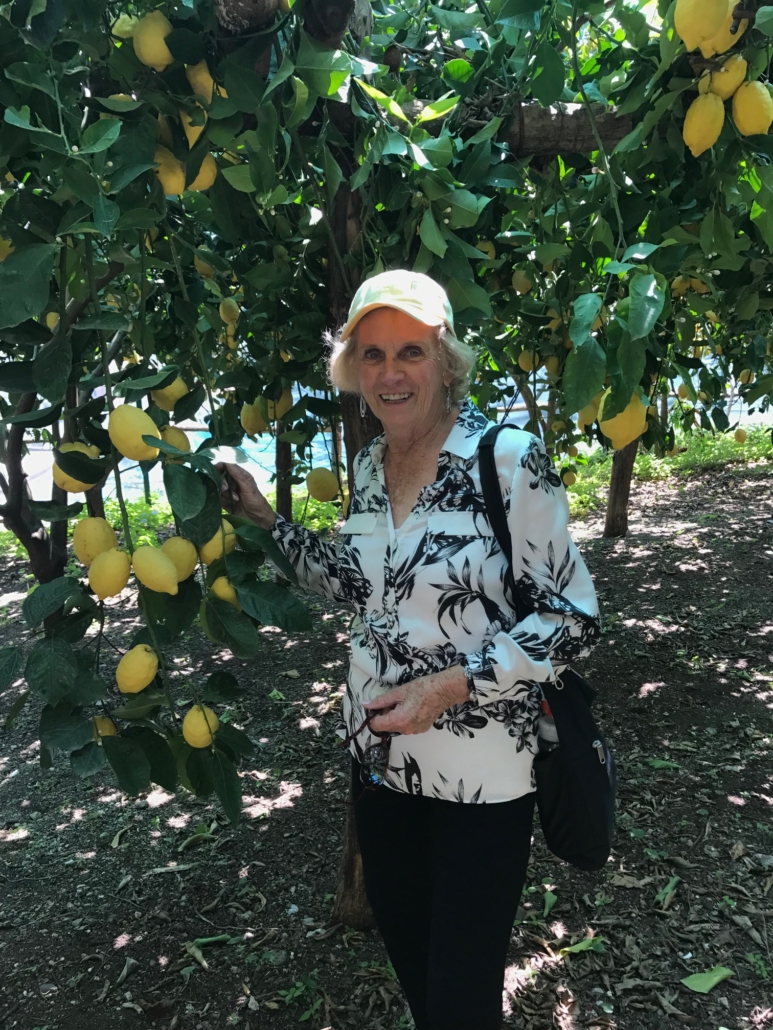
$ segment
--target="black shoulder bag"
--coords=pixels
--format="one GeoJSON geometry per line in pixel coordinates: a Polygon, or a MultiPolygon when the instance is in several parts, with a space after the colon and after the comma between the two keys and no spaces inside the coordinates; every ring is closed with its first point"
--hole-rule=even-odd
{"type": "MultiPolygon", "coordinates": [[[[613,758],[589,708],[596,693],[584,679],[570,669],[566,669],[555,684],[541,684],[555,722],[559,743],[553,750],[535,756],[536,799],[541,826],[548,847],[557,857],[583,870],[600,870],[609,858],[614,830],[617,777],[613,758]]],[[[516,585],[512,564],[512,544],[494,456],[494,446],[499,430],[520,428],[512,424],[495,425],[485,433],[480,443],[479,458],[482,492],[488,519],[508,564],[506,582],[518,623],[536,610],[516,585]]]]}

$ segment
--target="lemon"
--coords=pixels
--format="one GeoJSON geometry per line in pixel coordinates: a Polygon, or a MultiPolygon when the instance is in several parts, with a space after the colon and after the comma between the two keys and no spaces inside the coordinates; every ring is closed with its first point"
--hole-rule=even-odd
{"type": "Polygon", "coordinates": [[[229,323],[226,327],[226,342],[228,349],[233,350],[238,349],[238,341],[236,337],[236,328],[234,324],[229,323]]]}
{"type": "Polygon", "coordinates": [[[719,137],[724,123],[725,112],[721,98],[715,93],[710,92],[696,98],[688,108],[683,127],[683,139],[695,158],[713,146],[719,137]]]}
{"type": "Polygon", "coordinates": [[[740,373],[738,377],[739,382],[745,385],[753,382],[755,377],[754,371],[749,369],[743,369],[740,373]]]}
{"type": "Polygon", "coordinates": [[[213,594],[220,599],[225,601],[239,608],[241,607],[237,599],[236,593],[234,588],[225,576],[220,576],[215,579],[210,588],[213,594]]]}
{"type": "Polygon", "coordinates": [[[726,19],[727,11],[727,0],[677,0],[674,12],[674,26],[677,33],[684,43],[688,51],[696,49],[701,43],[710,39],[720,31],[726,19]]]}
{"type": "Polygon", "coordinates": [[[603,392],[600,392],[585,406],[578,412],[578,427],[582,433],[586,425],[590,425],[596,421],[603,392]]]}
{"type": "Polygon", "coordinates": [[[721,356],[723,352],[723,348],[721,344],[716,344],[715,347],[715,354],[719,356],[721,356]]]}
{"type": "Polygon", "coordinates": [[[154,161],[157,166],[154,170],[162,186],[165,196],[178,195],[185,190],[185,168],[172,152],[163,146],[157,146],[154,156],[154,161]]]}
{"type": "Polygon", "coordinates": [[[108,550],[118,547],[118,541],[114,530],[104,518],[98,517],[89,517],[78,522],[73,532],[72,542],[75,553],[81,563],[89,567],[98,555],[108,550]]]}
{"type": "Polygon", "coordinates": [[[686,399],[689,395],[688,389],[685,384],[680,384],[678,388],[677,393],[680,399],[686,399]]]}
{"type": "Polygon", "coordinates": [[[485,254],[489,260],[496,260],[496,249],[494,244],[490,241],[481,241],[476,244],[476,248],[485,254]]]}
{"type": "Polygon", "coordinates": [[[125,13],[120,15],[113,25],[111,31],[113,35],[122,39],[128,39],[132,37],[140,19],[125,13]]]}
{"type": "Polygon", "coordinates": [[[526,294],[530,292],[534,285],[533,281],[525,272],[520,269],[516,269],[513,273],[511,281],[512,286],[515,291],[520,294],[526,294]]]}
{"type": "Polygon", "coordinates": [[[745,443],[747,439],[747,435],[746,431],[741,428],[737,428],[734,434],[734,438],[737,443],[741,444],[745,443]]]}
{"type": "Polygon", "coordinates": [[[135,54],[141,63],[152,68],[159,73],[163,71],[174,62],[174,58],[166,44],[165,37],[173,31],[173,26],[161,11],[153,11],[145,16],[134,26],[132,34],[135,54]]]}
{"type": "Polygon", "coordinates": [[[324,502],[332,501],[337,495],[339,491],[339,486],[338,481],[335,475],[331,470],[323,468],[319,468],[311,470],[306,477],[306,484],[310,496],[316,500],[324,502]]]}
{"type": "Polygon", "coordinates": [[[197,124],[194,124],[192,117],[185,110],[180,110],[180,119],[190,148],[192,148],[206,127],[208,117],[199,104],[195,105],[203,112],[203,120],[197,117],[197,124]]]}
{"type": "Polygon", "coordinates": [[[198,255],[194,255],[194,265],[199,274],[207,278],[212,278],[215,274],[215,268],[198,255]]]}
{"type": "MultiPolygon", "coordinates": [[[[96,483],[84,483],[66,474],[55,462],[52,468],[52,476],[57,486],[70,493],[78,493],[91,489],[96,483]]],[[[76,442],[63,444],[58,448],[61,453],[76,452],[82,453],[95,459],[99,454],[99,447],[76,442]]]]}
{"type": "Polygon", "coordinates": [[[731,98],[746,78],[747,62],[740,54],[733,54],[719,69],[711,74],[710,91],[720,97],[723,101],[731,98]]]}
{"type": "Polygon", "coordinates": [[[168,412],[173,411],[175,404],[178,400],[189,392],[188,387],[182,378],[178,376],[172,383],[162,389],[151,391],[151,397],[158,407],[168,412]]]}
{"type": "Polygon", "coordinates": [[[182,730],[184,739],[193,748],[205,748],[210,746],[219,726],[219,721],[215,712],[206,705],[195,705],[186,715],[183,721],[182,730]]]}
{"type": "Polygon", "coordinates": [[[238,301],[232,297],[226,297],[221,302],[219,306],[219,313],[222,320],[226,323],[235,324],[240,317],[241,311],[238,301]]]}
{"type": "Polygon", "coordinates": [[[92,561],[89,570],[89,585],[100,601],[118,595],[126,586],[128,582],[131,568],[131,561],[128,554],[115,548],[99,553],[92,561]]]}
{"type": "Polygon", "coordinates": [[[9,255],[15,249],[10,240],[0,237],[0,263],[4,262],[9,255]]]}
{"type": "Polygon", "coordinates": [[[205,565],[209,565],[218,558],[230,553],[233,551],[236,545],[236,538],[234,530],[230,523],[223,519],[221,521],[222,531],[219,529],[209,541],[200,549],[199,554],[205,565]],[[225,545],[223,541],[223,534],[225,534],[225,545]]]}
{"type": "Polygon", "coordinates": [[[176,595],[178,591],[178,578],[177,567],[174,561],[159,548],[148,545],[143,545],[135,550],[132,559],[132,565],[137,579],[145,586],[154,591],[176,595]]]}
{"type": "Polygon", "coordinates": [[[718,54],[723,54],[739,41],[748,27],[749,19],[742,19],[734,36],[730,31],[736,0],[727,0],[727,11],[725,20],[718,32],[710,38],[703,41],[700,45],[701,54],[706,60],[718,54]]]}
{"type": "Polygon", "coordinates": [[[734,93],[732,103],[732,114],[737,130],[744,136],[767,134],[773,119],[773,100],[762,82],[744,82],[734,93]]]}
{"type": "Polygon", "coordinates": [[[577,477],[575,473],[571,471],[564,471],[561,477],[565,487],[570,487],[575,484],[577,477]]]}
{"type": "Polygon", "coordinates": [[[45,324],[48,329],[54,331],[59,322],[59,317],[58,313],[52,311],[47,313],[45,317],[45,324]]]}
{"type": "Polygon", "coordinates": [[[204,191],[210,188],[213,184],[217,176],[218,168],[217,164],[212,154],[207,153],[202,162],[198,173],[196,177],[188,187],[189,190],[195,192],[204,191]]]}
{"type": "Polygon", "coordinates": [[[282,361],[286,363],[292,361],[293,359],[292,355],[288,352],[284,350],[280,350],[280,357],[282,361]]]}
{"type": "Polygon", "coordinates": [[[567,454],[571,457],[576,457],[579,452],[577,446],[571,444],[567,449],[567,454]]]}
{"type": "Polygon", "coordinates": [[[121,692],[131,694],[138,693],[150,684],[156,676],[158,669],[158,657],[151,647],[145,644],[139,644],[129,650],[121,659],[116,669],[116,681],[121,692]]]}
{"type": "MultiPolygon", "coordinates": [[[[214,95],[215,87],[215,83],[208,67],[206,60],[202,60],[198,64],[192,65],[188,65],[185,70],[186,76],[194,94],[201,96],[209,103],[211,103],[214,95]]],[[[224,97],[228,96],[227,92],[221,87],[217,87],[218,93],[224,97]]]]}
{"type": "Polygon", "coordinates": [[[256,402],[252,404],[244,404],[241,409],[240,420],[242,427],[249,436],[254,436],[258,433],[261,433],[268,429],[268,424],[263,417],[256,402]]]}
{"type": "Polygon", "coordinates": [[[106,716],[95,716],[93,719],[93,738],[98,744],[103,736],[116,736],[118,732],[117,728],[112,719],[106,716]]]}
{"type": "Polygon", "coordinates": [[[523,350],[518,357],[517,362],[520,369],[525,372],[530,372],[539,367],[539,360],[533,351],[523,350]]]}
{"type": "Polygon", "coordinates": [[[154,460],[159,454],[158,448],[150,446],[142,440],[142,436],[152,436],[160,439],[161,434],[157,426],[146,412],[130,404],[124,404],[111,411],[108,424],[108,433],[113,444],[122,455],[133,460],[154,460]]]}
{"type": "Polygon", "coordinates": [[[166,556],[172,561],[176,568],[178,582],[186,581],[193,572],[198,562],[198,553],[192,542],[178,536],[172,536],[162,544],[161,549],[166,556]]]}
{"type": "Polygon", "coordinates": [[[674,447],[668,450],[667,453],[669,457],[675,457],[678,452],[678,447],[675,443],[674,447]]]}
{"type": "Polygon", "coordinates": [[[690,288],[695,292],[702,295],[710,292],[710,287],[700,279],[693,277],[689,279],[690,288]]]}
{"type": "Polygon", "coordinates": [[[614,450],[620,450],[638,438],[646,429],[647,404],[643,403],[638,393],[634,392],[625,410],[605,421],[603,411],[605,402],[611,394],[610,388],[602,396],[598,412],[599,425],[603,434],[611,441],[614,450]]]}
{"type": "MultiPolygon", "coordinates": [[[[175,447],[180,451],[189,452],[191,448],[188,436],[184,431],[170,425],[160,427],[161,439],[175,447]]],[[[167,460],[175,460],[168,456],[167,460]]]]}
{"type": "Polygon", "coordinates": [[[671,291],[673,296],[681,297],[686,293],[690,286],[690,277],[683,275],[678,275],[671,283],[671,291]]]}
{"type": "Polygon", "coordinates": [[[291,390],[286,387],[277,403],[268,400],[267,405],[269,421],[273,421],[277,419],[281,420],[284,416],[293,406],[293,400],[291,390]]]}
{"type": "Polygon", "coordinates": [[[706,392],[704,391],[699,391],[697,395],[698,399],[702,402],[706,402],[708,400],[708,396],[706,392]]]}
{"type": "Polygon", "coordinates": [[[560,369],[560,361],[559,357],[555,355],[547,356],[545,363],[545,367],[549,375],[556,376],[560,369]]]}

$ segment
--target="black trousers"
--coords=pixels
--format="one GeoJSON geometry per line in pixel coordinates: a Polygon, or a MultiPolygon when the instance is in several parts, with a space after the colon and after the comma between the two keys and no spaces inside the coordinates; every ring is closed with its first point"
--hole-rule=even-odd
{"type": "Polygon", "coordinates": [[[501,1026],[503,982],[507,948],[529,860],[535,794],[529,794],[510,802],[474,805],[403,794],[385,786],[365,791],[356,759],[353,763],[353,798],[367,894],[387,951],[408,1000],[417,1030],[496,1030],[501,1026]]]}

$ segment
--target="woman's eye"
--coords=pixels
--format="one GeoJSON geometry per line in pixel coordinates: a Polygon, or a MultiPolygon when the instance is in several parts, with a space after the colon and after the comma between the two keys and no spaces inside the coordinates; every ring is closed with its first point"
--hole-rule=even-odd
{"type": "Polygon", "coordinates": [[[415,347],[407,349],[406,354],[408,358],[412,359],[416,359],[422,357],[423,355],[422,349],[418,347],[415,347]]]}
{"type": "Polygon", "coordinates": [[[377,349],[368,349],[363,354],[363,359],[367,361],[374,361],[379,359],[380,353],[377,349]]]}

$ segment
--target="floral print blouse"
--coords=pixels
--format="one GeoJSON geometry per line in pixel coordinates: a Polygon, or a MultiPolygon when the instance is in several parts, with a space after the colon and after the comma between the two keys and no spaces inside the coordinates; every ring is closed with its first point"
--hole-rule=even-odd
{"type": "MultiPolygon", "coordinates": [[[[597,600],[591,577],[567,529],[569,510],[564,488],[540,440],[526,432],[501,433],[496,441],[496,461],[513,544],[514,577],[535,610],[518,625],[504,590],[506,562],[488,521],[481,491],[477,446],[491,423],[470,401],[465,401],[440,453],[436,481],[423,488],[411,513],[397,530],[393,524],[384,474],[385,436],[375,439],[357,455],[350,510],[337,542],[322,540],[312,531],[278,517],[271,533],[296,570],[300,584],[324,596],[352,604],[356,612],[351,628],[351,656],[347,689],[342,706],[343,732],[353,733],[365,720],[362,704],[390,688],[459,663],[464,667],[471,687],[470,699],[443,712],[426,733],[392,736],[386,785],[399,791],[466,803],[507,802],[535,789],[532,769],[543,682],[552,682],[565,666],[588,653],[600,634],[597,600]]],[[[352,753],[359,758],[370,744],[379,742],[366,726],[351,742],[352,753]]]]}

